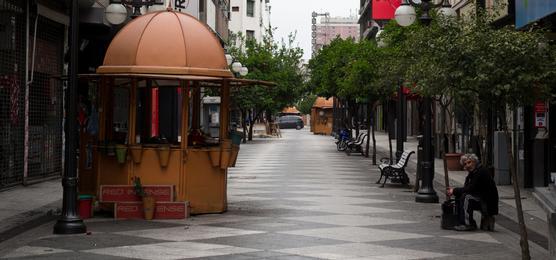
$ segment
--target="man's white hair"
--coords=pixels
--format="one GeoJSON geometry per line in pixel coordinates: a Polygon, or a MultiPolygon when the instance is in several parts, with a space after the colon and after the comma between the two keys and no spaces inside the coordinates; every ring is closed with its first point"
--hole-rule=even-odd
{"type": "Polygon", "coordinates": [[[477,163],[479,162],[478,156],[477,155],[473,153],[468,153],[470,154],[465,154],[460,157],[460,164],[463,165],[467,160],[471,160],[477,163]]]}

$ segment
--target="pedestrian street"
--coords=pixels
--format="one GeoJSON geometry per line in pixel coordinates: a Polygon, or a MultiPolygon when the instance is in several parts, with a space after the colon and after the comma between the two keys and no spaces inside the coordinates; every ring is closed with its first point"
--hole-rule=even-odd
{"type": "MultiPolygon", "coordinates": [[[[242,145],[236,166],[230,170],[228,181],[228,211],[222,214],[195,215],[185,220],[158,220],[148,221],[116,220],[97,217],[85,221],[90,235],[52,235],[52,222],[12,239],[13,250],[1,257],[11,259],[505,259],[520,259],[519,236],[497,225],[495,232],[459,232],[440,229],[440,204],[416,203],[412,188],[391,184],[382,189],[375,183],[380,173],[369,159],[356,154],[349,156],[336,150],[332,137],[312,134],[306,128],[302,130],[282,130],[282,138],[261,138],[242,145]]],[[[532,259],[547,259],[546,251],[540,250],[538,245],[531,243],[532,259]]]]}

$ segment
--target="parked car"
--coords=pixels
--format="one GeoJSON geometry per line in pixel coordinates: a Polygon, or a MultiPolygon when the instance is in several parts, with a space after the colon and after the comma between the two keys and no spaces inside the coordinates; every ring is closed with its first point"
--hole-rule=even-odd
{"type": "Polygon", "coordinates": [[[288,116],[283,116],[278,118],[278,124],[281,130],[282,129],[286,129],[290,128],[301,129],[304,127],[304,124],[301,117],[300,116],[290,115],[286,115],[288,116]]]}

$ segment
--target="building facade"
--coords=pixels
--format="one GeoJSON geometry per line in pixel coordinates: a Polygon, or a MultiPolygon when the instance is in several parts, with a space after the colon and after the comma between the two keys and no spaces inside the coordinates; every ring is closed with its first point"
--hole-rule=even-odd
{"type": "Polygon", "coordinates": [[[370,39],[374,38],[377,32],[389,21],[394,18],[394,13],[396,9],[400,4],[401,0],[360,0],[360,7],[358,23],[360,27],[360,39],[370,39]]]}
{"type": "Polygon", "coordinates": [[[358,41],[359,37],[359,25],[356,17],[330,17],[328,13],[320,17],[318,17],[319,21],[315,24],[313,33],[312,50],[315,51],[320,49],[324,46],[328,44],[333,40],[338,37],[343,39],[352,38],[358,41]]]}
{"type": "Polygon", "coordinates": [[[266,32],[265,32],[270,26],[270,13],[271,11],[270,0],[231,0],[231,12],[229,26],[230,32],[253,38],[257,41],[261,41],[266,32]]]}
{"type": "Polygon", "coordinates": [[[65,34],[69,21],[65,11],[65,1],[35,1],[8,0],[0,2],[0,141],[0,190],[12,186],[31,183],[54,177],[58,177],[62,174],[63,84],[51,78],[64,73],[64,50],[66,39],[65,34]]]}

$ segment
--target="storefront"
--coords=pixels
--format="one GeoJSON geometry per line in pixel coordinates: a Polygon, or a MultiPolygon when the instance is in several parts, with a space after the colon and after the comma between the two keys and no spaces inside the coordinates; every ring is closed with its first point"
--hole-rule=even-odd
{"type": "Polygon", "coordinates": [[[0,190],[18,185],[26,185],[54,178],[59,178],[62,173],[62,151],[63,85],[50,77],[62,74],[64,65],[63,57],[66,26],[68,21],[63,1],[42,1],[38,5],[35,1],[5,0],[0,2],[0,190]]]}
{"type": "Polygon", "coordinates": [[[265,85],[266,82],[235,79],[228,68],[223,49],[217,37],[202,23],[190,15],[172,11],[162,11],[141,16],[128,23],[114,38],[107,50],[103,65],[97,69],[97,74],[81,75],[81,83],[87,84],[89,94],[85,103],[92,109],[89,118],[90,128],[82,132],[80,140],[80,180],[79,187],[80,193],[98,194],[101,185],[131,185],[133,177],[140,177],[144,185],[173,185],[175,201],[189,201],[192,214],[224,212],[227,207],[227,169],[233,165],[240,147],[233,145],[229,137],[229,109],[231,88],[252,84],[265,85]],[[220,96],[219,112],[211,119],[219,134],[207,133],[201,126],[202,92],[210,91],[212,96],[220,96]]]}

